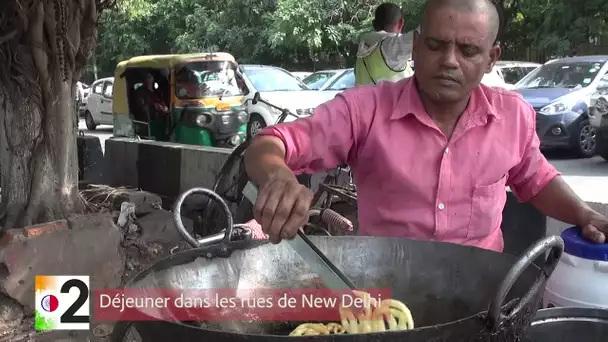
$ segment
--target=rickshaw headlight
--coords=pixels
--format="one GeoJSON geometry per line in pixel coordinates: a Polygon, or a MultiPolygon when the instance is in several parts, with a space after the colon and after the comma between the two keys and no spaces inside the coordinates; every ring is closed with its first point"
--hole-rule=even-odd
{"type": "Polygon", "coordinates": [[[242,139],[240,135],[234,135],[230,140],[230,144],[235,147],[241,144],[242,143],[242,139]]]}
{"type": "Polygon", "coordinates": [[[197,125],[203,127],[208,124],[210,120],[209,120],[207,116],[203,114],[199,115],[198,115],[195,120],[197,125]]]}
{"type": "Polygon", "coordinates": [[[246,123],[248,120],[248,113],[243,111],[238,114],[238,120],[242,123],[246,123]]]}

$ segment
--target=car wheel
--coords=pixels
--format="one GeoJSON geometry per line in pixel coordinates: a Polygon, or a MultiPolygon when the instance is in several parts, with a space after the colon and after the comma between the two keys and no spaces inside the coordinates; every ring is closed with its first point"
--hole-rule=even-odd
{"type": "Polygon", "coordinates": [[[596,153],[600,155],[604,160],[608,161],[608,135],[602,135],[601,133],[597,132],[596,133],[596,153]]]}
{"type": "Polygon", "coordinates": [[[88,130],[93,131],[96,129],[97,125],[94,120],[90,112],[86,110],[85,115],[85,123],[88,130]]]}
{"type": "Polygon", "coordinates": [[[267,126],[263,118],[258,114],[253,114],[250,118],[247,128],[247,138],[251,138],[258,134],[261,130],[267,126]]]}
{"type": "Polygon", "coordinates": [[[579,123],[578,129],[573,132],[572,139],[572,143],[574,151],[578,157],[583,158],[589,158],[595,155],[597,146],[596,133],[594,128],[590,124],[588,118],[579,123]]]}

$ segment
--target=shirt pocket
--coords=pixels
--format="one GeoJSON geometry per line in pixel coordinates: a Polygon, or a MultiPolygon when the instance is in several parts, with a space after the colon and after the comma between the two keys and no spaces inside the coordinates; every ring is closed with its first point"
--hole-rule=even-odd
{"type": "Polygon", "coordinates": [[[489,236],[498,226],[502,217],[502,212],[506,198],[506,185],[507,177],[506,175],[498,181],[489,185],[476,185],[473,190],[471,205],[471,218],[467,233],[467,238],[477,239],[489,236]]]}

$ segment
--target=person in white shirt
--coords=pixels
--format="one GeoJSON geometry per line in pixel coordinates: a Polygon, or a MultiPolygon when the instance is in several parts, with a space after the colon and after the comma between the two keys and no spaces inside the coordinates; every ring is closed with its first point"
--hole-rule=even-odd
{"type": "Polygon", "coordinates": [[[376,84],[382,81],[397,81],[413,75],[413,71],[410,66],[413,33],[401,34],[404,23],[403,14],[399,6],[392,3],[383,3],[376,8],[373,24],[374,31],[363,35],[359,46],[355,68],[356,85],[376,84]]]}

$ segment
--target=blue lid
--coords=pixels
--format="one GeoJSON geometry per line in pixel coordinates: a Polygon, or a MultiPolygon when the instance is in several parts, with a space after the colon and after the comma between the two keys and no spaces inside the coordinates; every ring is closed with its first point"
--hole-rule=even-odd
{"type": "Polygon", "coordinates": [[[561,233],[561,237],[564,241],[565,245],[564,252],[571,255],[589,260],[608,261],[608,243],[599,244],[589,241],[583,237],[581,229],[577,227],[572,227],[565,230],[561,233]]]}

